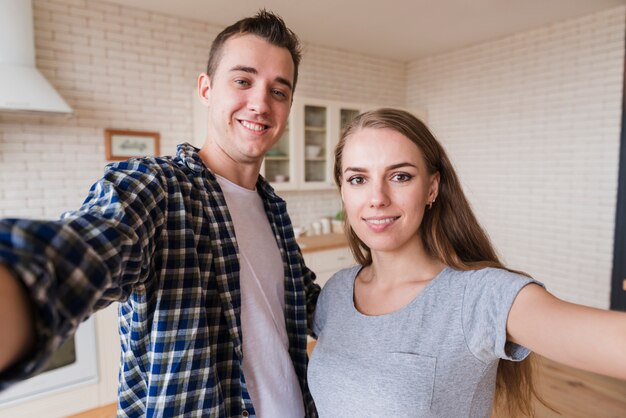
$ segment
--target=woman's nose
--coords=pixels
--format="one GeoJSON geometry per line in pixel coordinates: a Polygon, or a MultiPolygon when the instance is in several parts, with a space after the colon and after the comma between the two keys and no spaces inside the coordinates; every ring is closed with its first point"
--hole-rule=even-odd
{"type": "Polygon", "coordinates": [[[383,207],[388,205],[390,201],[387,191],[383,185],[379,184],[373,184],[372,187],[370,199],[370,207],[383,207]]]}

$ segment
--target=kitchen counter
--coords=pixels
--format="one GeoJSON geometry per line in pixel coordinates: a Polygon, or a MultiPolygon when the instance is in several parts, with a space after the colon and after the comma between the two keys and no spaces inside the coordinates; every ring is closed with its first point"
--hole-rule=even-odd
{"type": "Polygon", "coordinates": [[[303,253],[327,250],[343,247],[347,247],[348,245],[347,239],[344,234],[330,233],[332,234],[328,234],[298,237],[297,241],[303,253]]]}

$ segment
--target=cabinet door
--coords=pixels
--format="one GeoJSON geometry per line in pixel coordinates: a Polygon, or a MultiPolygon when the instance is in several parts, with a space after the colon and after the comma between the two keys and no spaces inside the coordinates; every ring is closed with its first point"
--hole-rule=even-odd
{"type": "Polygon", "coordinates": [[[332,152],[331,120],[329,106],[323,102],[307,101],[301,103],[299,109],[302,113],[301,138],[303,139],[301,154],[303,163],[301,167],[301,184],[302,188],[327,188],[332,187],[330,176],[332,152]]]}
{"type": "Polygon", "coordinates": [[[343,135],[343,133],[348,124],[357,116],[363,111],[360,108],[344,106],[340,106],[338,109],[340,121],[339,126],[339,136],[343,135]]]}
{"type": "Polygon", "coordinates": [[[355,262],[349,247],[340,247],[334,249],[309,252],[303,254],[305,263],[308,268],[316,274],[316,283],[323,286],[332,275],[341,269],[355,265],[355,262]]]}
{"type": "Polygon", "coordinates": [[[267,152],[261,172],[276,190],[292,190],[297,188],[297,180],[295,158],[296,154],[294,137],[292,116],[290,116],[287,126],[283,134],[276,144],[267,152]]]}

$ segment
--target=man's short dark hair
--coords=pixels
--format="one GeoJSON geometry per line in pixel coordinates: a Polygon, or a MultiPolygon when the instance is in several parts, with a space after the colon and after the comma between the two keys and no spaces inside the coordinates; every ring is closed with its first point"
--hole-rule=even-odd
{"type": "Polygon", "coordinates": [[[211,46],[207,68],[207,73],[212,80],[216,69],[220,60],[224,43],[230,38],[236,35],[252,34],[260,37],[269,43],[276,46],[285,48],[290,52],[294,65],[294,70],[293,91],[295,91],[298,75],[298,69],[301,58],[301,47],[300,42],[296,34],[288,28],[282,18],[275,14],[262,9],[255,16],[242,19],[228,27],[218,34],[211,46]]]}

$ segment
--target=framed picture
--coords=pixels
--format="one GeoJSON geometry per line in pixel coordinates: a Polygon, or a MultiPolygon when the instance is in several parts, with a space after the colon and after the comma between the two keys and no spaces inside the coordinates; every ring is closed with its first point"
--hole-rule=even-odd
{"type": "Polygon", "coordinates": [[[123,130],[105,129],[105,155],[107,160],[125,160],[132,157],[157,156],[160,154],[160,134],[156,132],[133,131],[123,130]]]}

